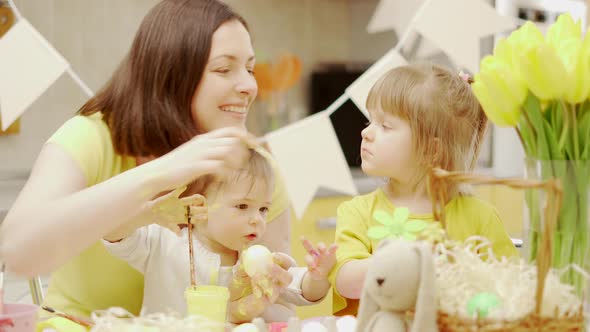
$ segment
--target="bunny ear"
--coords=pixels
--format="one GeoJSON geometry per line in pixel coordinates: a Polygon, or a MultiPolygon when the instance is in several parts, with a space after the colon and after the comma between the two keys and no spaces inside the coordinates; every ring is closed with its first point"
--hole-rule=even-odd
{"type": "Polygon", "coordinates": [[[416,314],[412,325],[411,332],[433,332],[438,331],[436,319],[437,312],[435,278],[435,272],[431,245],[427,242],[417,242],[415,249],[420,259],[420,281],[415,310],[416,314]]]}

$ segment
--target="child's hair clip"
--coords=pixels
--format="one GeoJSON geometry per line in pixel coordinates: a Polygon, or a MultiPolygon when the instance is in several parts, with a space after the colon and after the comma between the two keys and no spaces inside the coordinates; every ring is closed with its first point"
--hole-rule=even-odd
{"type": "Polygon", "coordinates": [[[466,73],[461,70],[458,75],[464,81],[469,84],[473,83],[473,80],[468,73],[466,73]]]}

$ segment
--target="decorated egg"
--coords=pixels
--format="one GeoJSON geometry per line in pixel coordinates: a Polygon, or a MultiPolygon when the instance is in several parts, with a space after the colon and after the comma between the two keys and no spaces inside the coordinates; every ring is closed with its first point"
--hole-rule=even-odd
{"type": "Polygon", "coordinates": [[[342,317],[338,319],[336,323],[337,329],[337,331],[342,332],[352,332],[356,331],[357,319],[353,316],[348,315],[342,317]]]}
{"type": "Polygon", "coordinates": [[[272,253],[264,246],[260,245],[253,245],[244,251],[242,256],[245,272],[251,277],[257,274],[262,273],[262,274],[266,273],[271,266],[273,261],[272,257],[272,253]]]}
{"type": "Polygon", "coordinates": [[[491,293],[482,292],[475,295],[471,298],[467,304],[467,311],[470,316],[477,316],[482,318],[488,317],[489,311],[501,305],[499,298],[496,295],[491,293]]]}
{"type": "Polygon", "coordinates": [[[328,329],[322,324],[318,322],[311,322],[304,324],[302,329],[301,332],[328,332],[328,329]]]}

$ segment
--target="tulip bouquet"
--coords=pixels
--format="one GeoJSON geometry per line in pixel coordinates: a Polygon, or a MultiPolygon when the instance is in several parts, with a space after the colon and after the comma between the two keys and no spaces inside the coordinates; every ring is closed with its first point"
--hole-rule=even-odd
{"type": "MultiPolygon", "coordinates": [[[[542,179],[552,177],[561,179],[564,191],[564,198],[553,240],[553,267],[564,268],[575,265],[588,270],[589,266],[588,187],[590,180],[590,79],[590,34],[583,35],[580,21],[575,22],[569,14],[562,14],[547,31],[545,37],[533,22],[527,22],[505,39],[498,42],[492,55],[482,59],[479,72],[474,77],[473,90],[489,119],[496,125],[515,128],[527,158],[527,177],[533,176],[542,179]]],[[[527,192],[528,219],[527,236],[530,259],[535,259],[538,246],[541,217],[542,198],[539,193],[527,192]]],[[[573,285],[580,295],[584,288],[583,276],[572,269],[565,269],[562,280],[573,285]]]]}

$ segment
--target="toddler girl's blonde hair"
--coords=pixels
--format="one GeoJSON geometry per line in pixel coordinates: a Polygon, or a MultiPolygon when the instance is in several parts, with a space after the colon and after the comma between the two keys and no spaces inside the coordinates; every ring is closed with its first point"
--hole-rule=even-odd
{"type": "Polygon", "coordinates": [[[252,149],[250,157],[244,168],[232,172],[221,178],[215,178],[214,176],[208,175],[198,178],[189,185],[188,191],[184,193],[184,195],[198,193],[203,194],[220,191],[226,186],[230,186],[235,183],[244,179],[251,181],[252,188],[258,180],[267,189],[272,191],[274,188],[274,169],[267,157],[252,149]]]}
{"type": "Polygon", "coordinates": [[[471,90],[470,82],[458,74],[438,65],[427,63],[418,63],[394,68],[383,75],[370,90],[366,104],[367,109],[381,109],[383,112],[393,114],[407,121],[412,129],[413,148],[418,165],[422,168],[419,173],[422,178],[431,166],[436,166],[451,171],[461,171],[472,170],[476,164],[479,151],[486,129],[487,119],[480,104],[471,90]]]}

